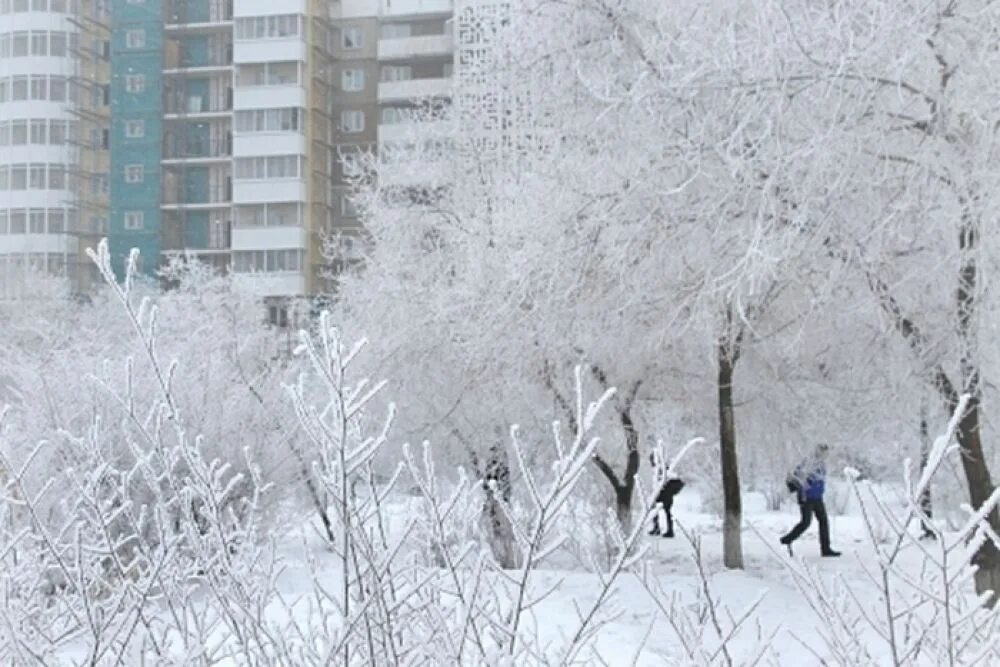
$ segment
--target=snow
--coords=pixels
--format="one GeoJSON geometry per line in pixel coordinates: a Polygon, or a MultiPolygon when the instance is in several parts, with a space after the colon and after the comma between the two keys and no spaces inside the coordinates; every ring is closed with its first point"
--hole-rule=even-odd
{"type": "MultiPolygon", "coordinates": [[[[798,520],[798,508],[790,501],[778,512],[767,512],[764,497],[752,492],[745,495],[744,551],[746,570],[726,570],[722,564],[721,518],[704,511],[697,490],[687,489],[676,498],[674,508],[678,534],[674,539],[646,536],[643,543],[649,548],[643,563],[649,568],[654,586],[694,607],[702,584],[692,557],[692,545],[681,533],[686,531],[700,540],[708,585],[722,606],[736,615],[759,600],[753,624],[743,629],[729,646],[735,664],[747,664],[762,638],[773,637],[768,647],[772,665],[816,665],[824,654],[822,633],[826,624],[808,604],[790,577],[786,566],[788,557],[777,539],[798,520]]],[[[621,576],[614,587],[609,607],[613,616],[597,635],[593,654],[584,664],[641,665],[687,664],[677,634],[643,584],[638,569],[621,576]]],[[[795,560],[814,570],[814,575],[827,585],[841,581],[870,604],[878,605],[877,591],[871,586],[863,567],[874,562],[875,554],[866,537],[865,523],[854,507],[854,514],[830,515],[834,546],[844,552],[842,558],[821,558],[815,522],[795,545],[795,560]]],[[[554,589],[528,615],[529,632],[537,632],[543,645],[564,642],[579,622],[578,611],[592,604],[600,587],[599,575],[570,569],[549,569],[542,567],[533,574],[530,589],[533,593],[554,589]]],[[[279,583],[284,598],[307,600],[312,594],[312,582],[298,537],[285,545],[281,552],[288,565],[279,583]]],[[[335,572],[337,565],[318,539],[308,541],[311,549],[318,549],[319,572],[335,572]]],[[[400,528],[412,520],[413,502],[395,504],[395,527],[400,528]]],[[[919,554],[908,553],[903,564],[919,577],[919,554]]],[[[716,641],[707,623],[703,639],[707,646],[716,641]]],[[[340,583],[331,575],[322,582],[330,590],[340,583]]],[[[880,654],[875,664],[889,663],[888,649],[880,654]]],[[[311,526],[306,534],[316,534],[311,526]]]]}

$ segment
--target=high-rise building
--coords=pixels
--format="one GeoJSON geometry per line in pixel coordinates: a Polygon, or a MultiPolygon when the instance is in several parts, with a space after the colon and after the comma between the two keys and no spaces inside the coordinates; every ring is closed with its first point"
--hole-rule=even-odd
{"type": "MultiPolygon", "coordinates": [[[[343,261],[349,261],[354,247],[363,235],[350,195],[352,155],[358,151],[386,149],[412,140],[411,126],[416,116],[426,123],[434,108],[449,103],[451,96],[451,80],[454,61],[453,0],[339,0],[331,4],[336,33],[334,81],[338,91],[334,98],[333,113],[336,124],[335,144],[340,166],[335,172],[333,191],[338,231],[342,239],[343,261]]],[[[425,170],[420,179],[429,177],[425,170]]]]}
{"type": "Polygon", "coordinates": [[[288,317],[285,302],[322,291],[322,265],[321,241],[330,217],[329,192],[331,161],[331,31],[327,1],[315,0],[239,0],[236,5],[235,32],[235,103],[233,193],[233,272],[269,301],[270,318],[281,325],[288,317]]]}
{"type": "Polygon", "coordinates": [[[0,215],[0,276],[17,275],[26,266],[43,266],[67,276],[83,291],[94,277],[82,250],[107,233],[115,266],[122,267],[130,248],[141,250],[141,270],[150,276],[172,255],[193,256],[246,282],[269,303],[272,320],[287,321],[288,303],[332,288],[327,279],[356,257],[364,233],[349,194],[356,154],[406,140],[410,108],[449,101],[454,54],[451,0],[0,0],[0,215]]]}
{"type": "Polygon", "coordinates": [[[23,293],[36,271],[63,277],[75,291],[86,291],[97,276],[84,251],[105,232],[107,202],[108,138],[107,38],[108,16],[104,3],[93,0],[0,0],[0,297],[23,293]]]}

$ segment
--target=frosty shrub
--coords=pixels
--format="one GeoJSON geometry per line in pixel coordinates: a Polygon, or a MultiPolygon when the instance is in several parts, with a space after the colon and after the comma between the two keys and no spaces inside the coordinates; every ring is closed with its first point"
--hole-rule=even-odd
{"type": "Polygon", "coordinates": [[[177,403],[176,362],[163,363],[157,349],[157,307],[148,299],[133,303],[135,252],[122,285],[113,280],[106,243],[93,257],[107,278],[138,341],[142,356],[128,358],[121,386],[94,388],[120,409],[119,418],[109,423],[97,418],[80,434],[61,432],[61,444],[69,455],[53,456],[54,443],[42,440],[16,462],[5,453],[0,460],[5,476],[0,542],[4,573],[0,660],[20,664],[72,662],[91,664],[125,664],[142,655],[164,661],[211,663],[241,655],[246,660],[259,649],[263,606],[273,590],[274,560],[263,542],[258,520],[264,486],[255,463],[244,459],[241,473],[218,458],[207,458],[205,437],[191,431],[177,403]],[[139,392],[133,379],[140,364],[155,378],[154,391],[139,392]]]}
{"type": "MultiPolygon", "coordinates": [[[[905,505],[901,513],[871,482],[858,480],[857,472],[849,468],[845,472],[864,519],[868,544],[876,556],[874,562],[861,562],[867,580],[862,590],[841,577],[826,577],[799,561],[785,559],[786,567],[804,598],[825,623],[820,630],[826,652],[838,664],[869,665],[956,665],[993,664],[1000,660],[1000,648],[995,641],[1000,615],[992,592],[973,595],[974,558],[981,545],[988,540],[1000,543],[986,518],[1000,500],[1000,489],[996,489],[986,504],[977,508],[966,507],[966,522],[956,531],[944,531],[924,514],[920,502],[922,492],[941,469],[947,457],[959,455],[959,448],[953,444],[958,423],[967,405],[968,397],[963,397],[945,432],[935,440],[919,479],[910,478],[910,461],[904,463],[905,505]],[[926,523],[934,537],[929,540],[921,528],[926,523]],[[879,592],[873,599],[870,590],[879,592]]],[[[824,651],[804,640],[802,645],[822,660],[824,651]]]]}

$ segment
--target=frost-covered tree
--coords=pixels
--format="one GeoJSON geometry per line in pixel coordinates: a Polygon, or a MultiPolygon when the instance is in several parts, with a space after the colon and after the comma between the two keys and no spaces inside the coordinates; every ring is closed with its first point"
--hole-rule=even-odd
{"type": "MultiPolygon", "coordinates": [[[[868,293],[882,330],[910,354],[912,382],[928,385],[946,414],[956,411],[962,393],[971,396],[956,433],[963,452],[961,462],[970,501],[980,507],[993,491],[987,433],[991,429],[983,409],[993,389],[991,379],[998,371],[995,347],[987,342],[997,326],[998,302],[989,284],[1000,244],[992,214],[997,190],[997,132],[1000,116],[984,91],[996,88],[1000,55],[994,47],[1000,19],[1000,10],[991,3],[950,1],[931,3],[836,3],[826,8],[807,2],[793,4],[786,20],[795,45],[810,67],[802,72],[802,80],[836,84],[836,103],[815,110],[813,115],[843,126],[842,141],[836,151],[849,182],[837,206],[829,211],[838,221],[826,239],[826,263],[847,266],[854,294],[868,293]]],[[[993,540],[986,540],[976,555],[978,591],[1000,590],[1000,552],[993,540]]],[[[988,516],[994,531],[1000,531],[1000,514],[994,509],[988,516]]]]}
{"type": "Polygon", "coordinates": [[[776,3],[742,6],[589,1],[569,6],[539,1],[495,11],[495,3],[468,3],[460,9],[454,108],[440,122],[414,124],[408,145],[388,152],[373,166],[378,178],[360,194],[374,243],[363,273],[342,291],[347,313],[401,340],[392,349],[430,367],[450,389],[446,402],[426,412],[453,420],[483,400],[448,374],[456,369],[478,386],[537,400],[545,395],[566,418],[562,378],[577,362],[588,365],[596,382],[621,388],[615,409],[625,457],[599,452],[594,461],[612,488],[619,517],[627,526],[634,480],[640,465],[637,407],[667,392],[676,379],[714,364],[715,406],[725,504],[726,564],[741,567],[741,507],[734,391],[737,364],[747,347],[766,345],[768,327],[801,317],[793,287],[822,248],[829,207],[841,181],[829,145],[840,138],[831,127],[811,121],[808,111],[832,93],[831,85],[798,86],[789,72],[791,34],[776,27],[782,8],[776,3]]]}

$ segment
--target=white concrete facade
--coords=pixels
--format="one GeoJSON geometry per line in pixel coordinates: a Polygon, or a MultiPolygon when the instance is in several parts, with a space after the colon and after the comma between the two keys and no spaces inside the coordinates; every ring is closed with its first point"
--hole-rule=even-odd
{"type": "MultiPolygon", "coordinates": [[[[311,123],[307,71],[310,49],[326,45],[309,45],[310,23],[308,0],[236,0],[234,7],[234,61],[235,67],[233,155],[236,160],[300,155],[303,165],[311,149],[306,140],[307,123],[311,123]],[[294,34],[289,34],[290,17],[296,17],[294,34]]],[[[308,236],[302,225],[268,227],[272,207],[295,207],[299,212],[307,209],[308,191],[305,173],[293,178],[240,179],[237,172],[233,182],[233,202],[236,213],[232,234],[233,270],[238,279],[247,283],[255,293],[265,297],[298,297],[307,295],[308,283],[304,269],[287,270],[266,265],[263,269],[247,258],[266,252],[296,252],[304,256],[309,246],[308,236]],[[264,226],[239,225],[241,211],[258,210],[264,226]]]]}
{"type": "Polygon", "coordinates": [[[72,78],[77,70],[73,53],[79,38],[78,30],[69,13],[48,11],[48,4],[44,3],[27,12],[0,11],[0,298],[22,287],[32,268],[65,277],[69,255],[77,252],[75,236],[70,233],[78,218],[74,181],[80,150],[74,145],[76,124],[71,102],[72,78]]]}

